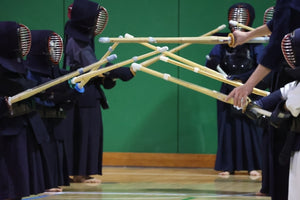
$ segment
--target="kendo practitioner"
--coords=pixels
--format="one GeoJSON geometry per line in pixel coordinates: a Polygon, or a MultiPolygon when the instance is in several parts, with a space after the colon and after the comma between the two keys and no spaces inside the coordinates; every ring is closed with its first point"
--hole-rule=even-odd
{"type": "MultiPolygon", "coordinates": [[[[279,154],[278,160],[281,165],[286,165],[290,160],[288,192],[288,200],[298,200],[300,195],[298,182],[300,184],[299,165],[300,135],[300,119],[299,115],[300,111],[300,86],[299,82],[300,78],[300,66],[299,68],[300,55],[299,51],[300,45],[300,30],[299,28],[294,31],[286,35],[282,41],[282,49],[285,59],[291,68],[285,70],[288,79],[293,81],[286,84],[284,86],[267,96],[255,101],[247,106],[246,113],[249,117],[254,119],[264,117],[260,114],[250,109],[254,107],[259,107],[273,112],[268,122],[275,128],[282,130],[281,134],[285,134],[286,138],[283,146],[279,154]],[[284,115],[280,116],[279,113],[284,115]]],[[[284,185],[285,189],[288,185],[284,185]]]]}
{"type": "MultiPolygon", "coordinates": [[[[228,96],[227,100],[233,98],[235,106],[242,107],[247,97],[252,91],[255,86],[266,76],[271,72],[278,75],[273,80],[271,91],[272,92],[283,86],[290,81],[287,74],[285,65],[283,65],[284,59],[281,49],[281,42],[284,36],[299,27],[300,27],[300,21],[298,20],[300,16],[300,1],[294,0],[277,0],[274,9],[273,19],[266,24],[257,28],[253,31],[245,32],[235,31],[234,34],[236,41],[235,46],[240,45],[255,37],[266,35],[270,35],[270,40],[262,54],[259,64],[256,69],[243,86],[235,88],[228,96]]],[[[289,166],[280,164],[278,158],[282,148],[283,148],[286,134],[281,134],[286,130],[283,130],[269,126],[268,131],[268,141],[269,145],[268,154],[268,162],[269,166],[267,171],[269,178],[269,191],[273,200],[275,199],[282,200],[287,199],[287,187],[282,187],[282,185],[288,185],[288,176],[289,166]]]]}
{"type": "Polygon", "coordinates": [[[8,97],[12,96],[29,88],[33,87],[35,83],[26,79],[26,71],[23,59],[28,53],[31,45],[31,37],[30,30],[25,26],[12,21],[4,21],[0,23],[0,81],[2,86],[0,88],[0,107],[1,111],[0,118],[0,179],[0,199],[20,199],[23,197],[43,192],[51,186],[44,177],[48,175],[47,167],[43,160],[43,154],[41,149],[41,145],[48,140],[49,136],[39,116],[34,111],[34,105],[33,101],[29,99],[18,102],[11,105],[9,103],[8,97]]]}
{"type": "MultiPolygon", "coordinates": [[[[45,125],[49,133],[50,137],[45,153],[50,166],[51,173],[48,179],[52,182],[54,186],[69,186],[69,178],[65,142],[70,136],[70,130],[66,129],[70,127],[64,127],[65,123],[64,120],[66,116],[65,110],[72,106],[72,100],[76,95],[76,91],[70,88],[68,82],[65,82],[50,88],[41,94],[34,98],[36,106],[36,109],[42,118],[45,125]]],[[[33,80],[39,85],[46,83],[67,73],[66,71],[59,68],[59,63],[61,59],[63,51],[63,43],[62,38],[58,34],[51,30],[31,30],[32,40],[32,45],[26,60],[26,66],[28,70],[27,77],[28,79],[33,80]]],[[[52,188],[46,191],[49,192],[61,192],[62,188],[52,188]]]]}
{"type": "MultiPolygon", "coordinates": [[[[244,104],[247,96],[251,93],[253,89],[261,80],[268,75],[271,71],[280,72],[281,64],[284,60],[281,50],[281,41],[285,35],[291,32],[300,26],[299,18],[300,6],[300,2],[296,0],[277,0],[274,9],[273,19],[266,24],[259,27],[252,31],[246,32],[236,31],[233,33],[235,37],[235,46],[240,45],[248,41],[253,38],[261,36],[270,35],[270,39],[262,55],[258,66],[253,74],[249,78],[245,84],[241,86],[236,88],[232,91],[228,97],[228,99],[232,97],[234,100],[234,105],[240,107],[244,104]]],[[[278,86],[273,88],[273,92],[285,84],[279,83],[276,85],[278,86]]],[[[283,79],[281,73],[279,78],[283,79]]]]}
{"type": "Polygon", "coordinates": [[[289,65],[293,62],[294,66],[293,70],[290,70],[291,73],[287,73],[296,81],[290,84],[295,87],[290,87],[290,89],[283,95],[285,99],[287,99],[285,103],[285,107],[289,110],[292,115],[292,120],[291,124],[285,144],[287,146],[287,154],[281,153],[282,156],[288,155],[289,150],[291,150],[290,164],[289,175],[289,179],[288,200],[294,200],[299,199],[300,193],[299,189],[300,181],[300,175],[299,171],[300,163],[300,158],[299,154],[300,150],[300,115],[299,117],[300,109],[300,83],[299,85],[300,77],[300,54],[299,50],[300,46],[300,29],[298,28],[292,33],[294,34],[287,35],[285,43],[289,43],[293,45],[284,45],[287,47],[282,50],[286,52],[285,55],[285,59],[290,60],[289,65]],[[292,51],[290,49],[288,48],[292,48],[292,51]],[[290,52],[293,52],[292,55],[290,52]]]}
{"type": "MultiPolygon", "coordinates": [[[[253,121],[234,108],[232,106],[221,101],[217,101],[218,136],[218,146],[215,166],[215,170],[221,171],[220,175],[226,175],[233,174],[234,171],[247,170],[250,176],[257,176],[261,175],[256,171],[261,169],[261,152],[262,128],[258,127],[253,121]]],[[[246,44],[233,48],[232,48],[225,44],[219,44],[214,47],[209,54],[206,64],[207,67],[216,70],[218,66],[224,71],[229,79],[245,82],[254,70],[257,64],[259,56],[264,48],[262,44],[246,44]]],[[[254,9],[250,4],[244,3],[236,3],[231,6],[228,11],[228,21],[233,20],[245,25],[251,26],[255,18],[255,13],[254,9]]],[[[227,84],[223,83],[221,86],[220,92],[227,94],[234,88],[227,84]]],[[[229,25],[230,30],[232,32],[238,29],[244,31],[239,27],[229,25]]],[[[263,83],[260,88],[267,88],[267,83],[263,83]]],[[[255,94],[250,97],[254,99],[258,98],[255,94]]]]}
{"type": "MultiPolygon", "coordinates": [[[[85,92],[77,98],[74,107],[74,124],[73,147],[73,160],[70,174],[74,176],[73,179],[74,182],[86,182],[99,183],[101,180],[93,179],[90,175],[102,174],[103,135],[103,131],[101,107],[107,110],[108,106],[105,95],[102,89],[102,85],[106,89],[112,88],[116,83],[116,78],[127,81],[133,78],[134,74],[128,67],[123,67],[111,71],[105,74],[104,78],[97,77],[89,81],[85,86],[85,92]]],[[[69,67],[71,71],[87,66],[98,61],[95,54],[94,41],[95,36],[101,33],[106,25],[106,21],[102,17],[107,14],[106,9],[94,2],[87,0],[75,0],[70,8],[70,17],[65,26],[65,55],[64,59],[65,67],[69,67]]]]}

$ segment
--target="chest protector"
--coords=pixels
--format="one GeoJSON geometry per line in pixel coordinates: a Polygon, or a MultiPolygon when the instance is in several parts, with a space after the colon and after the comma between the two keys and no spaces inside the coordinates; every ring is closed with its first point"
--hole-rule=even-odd
{"type": "Polygon", "coordinates": [[[255,67],[255,63],[253,58],[251,57],[251,53],[250,48],[243,46],[239,46],[235,48],[226,47],[222,62],[221,63],[221,68],[229,75],[237,75],[245,73],[251,70],[255,67]]]}

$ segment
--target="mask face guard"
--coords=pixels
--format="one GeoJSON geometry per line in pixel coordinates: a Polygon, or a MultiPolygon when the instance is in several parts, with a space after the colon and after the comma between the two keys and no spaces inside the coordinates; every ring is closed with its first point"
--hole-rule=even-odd
{"type": "MultiPolygon", "coordinates": [[[[242,24],[248,26],[250,22],[250,14],[248,9],[243,7],[235,7],[230,10],[228,17],[228,21],[232,20],[242,24]]],[[[232,26],[231,24],[230,28],[232,31],[235,30],[242,30],[242,28],[237,26],[232,26]]]]}
{"type": "Polygon", "coordinates": [[[94,35],[98,35],[102,33],[106,26],[108,21],[108,13],[106,9],[104,7],[100,6],[99,7],[98,9],[100,10],[96,21],[96,27],[94,33],[94,35]]]}
{"type": "Polygon", "coordinates": [[[73,4],[72,4],[68,6],[68,18],[71,19],[71,15],[73,4]]]}
{"type": "Polygon", "coordinates": [[[267,9],[264,14],[263,23],[264,24],[268,23],[271,19],[272,20],[274,12],[274,7],[271,7],[267,9]]]}
{"type": "Polygon", "coordinates": [[[20,26],[18,30],[20,46],[22,55],[24,57],[29,53],[31,46],[32,39],[31,37],[31,33],[28,27],[22,24],[20,24],[20,26]]]}
{"type": "Polygon", "coordinates": [[[293,49],[292,43],[293,33],[288,33],[290,34],[286,34],[282,40],[281,44],[281,48],[285,59],[291,68],[295,69],[297,67],[295,66],[296,62],[295,55],[293,49]]]}
{"type": "Polygon", "coordinates": [[[48,42],[48,50],[50,57],[50,61],[51,59],[52,63],[57,64],[60,62],[63,52],[63,41],[61,37],[61,36],[56,33],[54,33],[49,37],[48,42]]]}

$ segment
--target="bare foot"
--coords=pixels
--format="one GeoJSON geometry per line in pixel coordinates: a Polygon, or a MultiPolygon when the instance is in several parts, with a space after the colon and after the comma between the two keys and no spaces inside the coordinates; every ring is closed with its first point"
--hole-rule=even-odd
{"type": "Polygon", "coordinates": [[[222,171],[224,172],[220,172],[219,175],[218,173],[219,177],[226,179],[230,177],[230,172],[226,171],[222,171]]]}
{"type": "Polygon", "coordinates": [[[254,170],[253,170],[249,172],[249,175],[252,176],[260,176],[260,173],[258,171],[254,170]]]}
{"type": "Polygon", "coordinates": [[[101,182],[101,180],[88,176],[74,176],[73,178],[73,182],[76,183],[83,183],[96,184],[100,184],[101,182]]]}
{"type": "Polygon", "coordinates": [[[267,194],[259,192],[258,192],[254,195],[259,196],[267,196],[267,194]]]}
{"type": "Polygon", "coordinates": [[[230,174],[230,172],[226,171],[222,171],[224,172],[220,172],[219,175],[224,176],[229,176],[230,174]]]}
{"type": "Polygon", "coordinates": [[[53,188],[45,190],[45,192],[62,192],[63,191],[62,188],[58,188],[60,187],[56,188],[53,188]]]}
{"type": "Polygon", "coordinates": [[[102,181],[93,177],[86,177],[85,181],[83,182],[86,183],[93,183],[100,184],[101,182],[102,181]]]}

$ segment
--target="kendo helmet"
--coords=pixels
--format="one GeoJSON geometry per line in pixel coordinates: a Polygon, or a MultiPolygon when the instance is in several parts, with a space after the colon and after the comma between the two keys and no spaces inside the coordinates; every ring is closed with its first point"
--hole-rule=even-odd
{"type": "MultiPolygon", "coordinates": [[[[244,3],[236,3],[229,8],[228,13],[228,21],[232,20],[247,26],[252,26],[253,22],[255,18],[255,13],[254,9],[250,4],[244,3]]],[[[229,24],[229,27],[232,32],[235,30],[242,30],[243,28],[229,24]]]]}
{"type": "Polygon", "coordinates": [[[28,27],[22,24],[12,21],[4,21],[0,23],[0,65],[6,69],[13,72],[20,73],[25,73],[25,68],[23,64],[23,58],[29,53],[31,46],[31,33],[28,27]]]}
{"type": "Polygon", "coordinates": [[[55,32],[51,30],[33,30],[31,31],[32,37],[32,46],[26,60],[27,68],[35,72],[38,72],[43,74],[47,74],[51,73],[51,68],[54,67],[58,67],[58,65],[62,57],[63,51],[63,41],[60,35],[59,35],[55,32]]]}
{"type": "Polygon", "coordinates": [[[281,43],[281,48],[285,59],[291,68],[295,69],[296,68],[300,68],[300,28],[297,28],[292,32],[288,34],[286,34],[281,43]]]}
{"type": "Polygon", "coordinates": [[[273,6],[268,8],[267,8],[264,13],[263,24],[267,24],[270,20],[272,20],[274,13],[274,7],[273,6]]]}
{"type": "Polygon", "coordinates": [[[108,13],[106,9],[98,4],[94,2],[87,0],[75,0],[73,4],[71,4],[68,8],[68,17],[70,18],[70,22],[72,26],[76,27],[83,33],[93,34],[94,36],[99,34],[102,33],[108,21],[108,13]]]}

